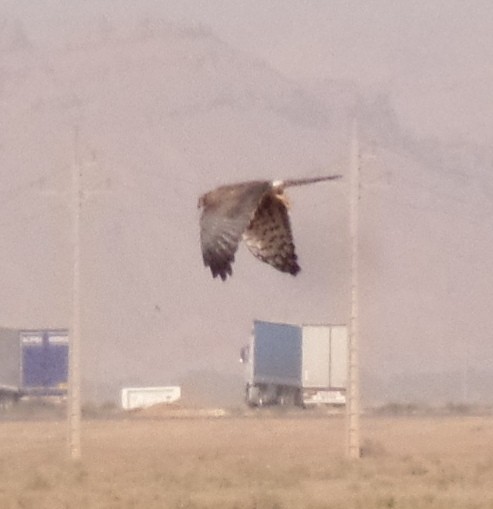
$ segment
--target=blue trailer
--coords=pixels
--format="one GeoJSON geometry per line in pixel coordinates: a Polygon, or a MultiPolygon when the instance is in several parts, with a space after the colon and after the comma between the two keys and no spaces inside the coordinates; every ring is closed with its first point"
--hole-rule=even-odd
{"type": "Polygon", "coordinates": [[[48,397],[63,398],[67,395],[68,372],[68,352],[69,346],[67,329],[37,329],[21,330],[0,328],[0,407],[7,407],[11,405],[22,397],[48,397]]]}
{"type": "Polygon", "coordinates": [[[241,358],[246,367],[246,403],[251,406],[278,405],[292,405],[303,406],[315,404],[344,405],[347,376],[347,367],[348,345],[347,327],[342,325],[316,324],[315,325],[276,323],[256,320],[254,324],[252,337],[248,346],[242,349],[241,358]]]}

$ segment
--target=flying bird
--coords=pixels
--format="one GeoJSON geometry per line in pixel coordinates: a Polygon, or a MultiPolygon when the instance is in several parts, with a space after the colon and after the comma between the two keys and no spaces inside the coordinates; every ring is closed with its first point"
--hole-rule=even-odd
{"type": "Polygon", "coordinates": [[[253,181],[221,186],[199,197],[198,208],[202,209],[200,221],[200,237],[204,265],[210,269],[214,278],[219,275],[224,282],[232,272],[232,266],[239,243],[243,239],[251,253],[260,260],[271,265],[279,271],[289,273],[294,276],[300,271],[295,250],[288,211],[288,203],[283,189],[289,187],[339,179],[340,174],[321,177],[275,181],[253,181]]]}

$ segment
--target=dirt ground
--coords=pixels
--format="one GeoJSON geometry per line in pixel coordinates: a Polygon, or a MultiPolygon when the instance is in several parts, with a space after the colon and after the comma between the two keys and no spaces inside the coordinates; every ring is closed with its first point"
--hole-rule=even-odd
{"type": "Polygon", "coordinates": [[[170,417],[135,416],[106,420],[87,420],[83,422],[82,460],[75,464],[67,459],[65,421],[37,421],[0,422],[0,509],[31,508],[35,509],[82,508],[176,508],[323,509],[423,508],[464,509],[493,508],[493,417],[362,417],[363,459],[351,462],[344,459],[344,419],[340,416],[308,416],[298,414],[274,416],[170,417]]]}

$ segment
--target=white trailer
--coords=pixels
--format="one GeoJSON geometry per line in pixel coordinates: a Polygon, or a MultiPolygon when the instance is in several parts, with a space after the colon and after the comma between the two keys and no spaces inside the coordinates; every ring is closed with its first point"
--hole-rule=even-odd
{"type": "Polygon", "coordinates": [[[143,387],[123,388],[121,391],[121,396],[122,408],[128,410],[140,408],[144,408],[159,404],[165,403],[169,404],[178,401],[181,397],[181,386],[167,386],[165,387],[143,387]]]}
{"type": "Polygon", "coordinates": [[[314,404],[344,405],[347,376],[348,336],[346,326],[325,324],[303,325],[255,321],[251,343],[242,349],[241,358],[246,367],[246,403],[251,406],[278,405],[291,405],[304,406],[314,404]]]}

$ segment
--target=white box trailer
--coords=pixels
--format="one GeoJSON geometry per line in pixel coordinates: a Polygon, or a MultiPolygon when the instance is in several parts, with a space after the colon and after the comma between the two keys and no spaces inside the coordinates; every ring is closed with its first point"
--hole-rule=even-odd
{"type": "Polygon", "coordinates": [[[181,397],[181,390],[180,386],[167,386],[165,387],[141,387],[123,388],[121,391],[121,401],[123,409],[127,409],[146,408],[157,404],[166,403],[172,403],[178,401],[181,397]]]}
{"type": "Polygon", "coordinates": [[[345,393],[347,378],[348,340],[347,327],[343,325],[309,324],[299,325],[259,321],[255,321],[251,343],[243,349],[241,357],[246,366],[246,402],[252,406],[261,406],[269,404],[291,404],[302,406],[313,404],[345,404],[345,393]]]}

